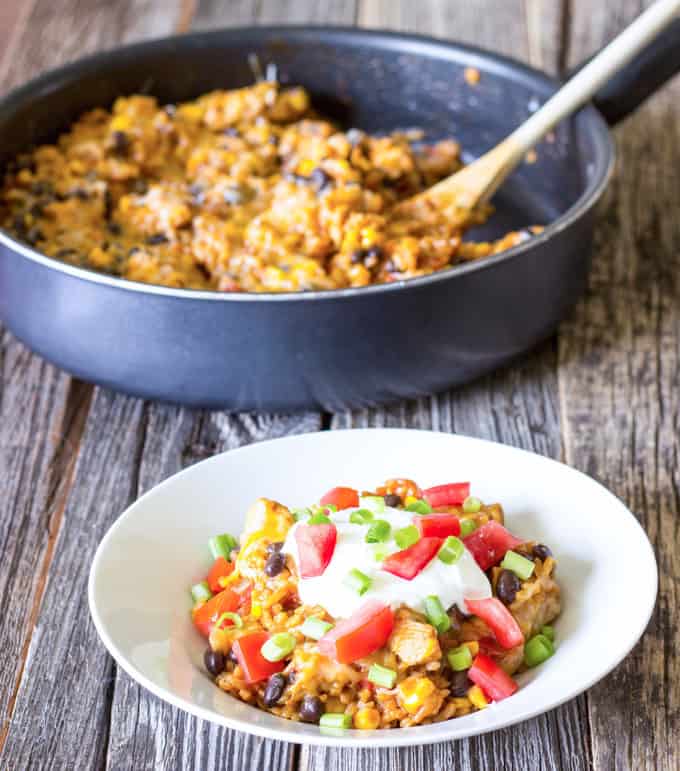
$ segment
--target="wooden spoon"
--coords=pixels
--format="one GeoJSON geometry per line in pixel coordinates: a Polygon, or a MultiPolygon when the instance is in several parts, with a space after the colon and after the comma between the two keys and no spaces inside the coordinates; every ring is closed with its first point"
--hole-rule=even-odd
{"type": "Polygon", "coordinates": [[[658,0],[575,75],[538,110],[502,142],[475,161],[421,193],[396,206],[396,212],[406,214],[424,206],[444,210],[457,220],[465,220],[472,209],[488,200],[525,156],[530,149],[564,118],[570,115],[583,105],[623,66],[662,30],[680,10],[680,0],[658,0]]]}

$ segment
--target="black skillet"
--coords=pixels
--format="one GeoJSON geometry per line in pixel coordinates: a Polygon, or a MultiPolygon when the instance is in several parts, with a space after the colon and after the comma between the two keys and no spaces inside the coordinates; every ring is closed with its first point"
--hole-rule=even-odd
{"type": "MultiPolygon", "coordinates": [[[[45,257],[0,230],[0,316],[14,335],[47,359],[80,378],[143,397],[232,410],[342,409],[428,394],[469,380],[508,362],[550,334],[584,290],[589,265],[596,205],[611,174],[614,152],[607,124],[620,120],[680,67],[680,20],[612,81],[595,102],[557,129],[552,140],[537,147],[537,162],[521,166],[493,200],[498,212],[474,237],[490,237],[532,224],[547,225],[543,233],[500,255],[401,283],[357,289],[289,294],[227,294],[171,289],[130,282],[67,265],[45,257]]],[[[560,85],[541,73],[509,59],[469,47],[408,35],[340,28],[279,27],[223,30],[143,43],[90,57],[37,78],[0,101],[0,166],[22,149],[53,138],[85,109],[109,104],[119,95],[145,91],[165,102],[185,101],[211,89],[237,87],[253,82],[247,56],[255,52],[263,64],[275,63],[281,79],[310,89],[317,107],[343,123],[374,132],[407,127],[424,127],[428,139],[455,136],[472,157],[494,146],[560,85]],[[479,84],[470,86],[463,75],[467,66],[480,70],[479,84]]]]}

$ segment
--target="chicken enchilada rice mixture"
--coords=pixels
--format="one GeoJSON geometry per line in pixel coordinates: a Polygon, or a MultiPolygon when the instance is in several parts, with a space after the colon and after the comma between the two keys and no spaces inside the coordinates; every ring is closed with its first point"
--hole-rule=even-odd
{"type": "Polygon", "coordinates": [[[464,716],[512,695],[519,688],[512,675],[548,660],[556,648],[552,622],[560,612],[560,589],[554,578],[556,564],[549,547],[506,530],[501,504],[486,504],[470,494],[470,483],[445,484],[422,490],[410,479],[391,479],[375,491],[362,493],[347,487],[335,487],[309,508],[292,510],[274,501],[260,498],[249,511],[240,543],[230,534],[215,535],[208,544],[214,561],[206,578],[191,587],[193,624],[209,643],[204,658],[205,668],[220,688],[235,697],[278,716],[337,729],[370,729],[406,727],[464,716]]]}
{"type": "Polygon", "coordinates": [[[277,82],[263,81],[246,88],[208,93],[189,103],[161,106],[153,97],[137,95],[117,99],[111,110],[95,109],[83,115],[54,145],[43,145],[9,163],[0,194],[0,226],[47,255],[69,263],[137,281],[173,287],[245,292],[323,290],[396,281],[429,273],[466,260],[475,260],[514,246],[541,229],[533,228],[509,233],[497,242],[462,242],[466,229],[485,220],[489,211],[475,212],[460,220],[426,205],[396,213],[395,206],[461,167],[460,148],[452,139],[424,145],[412,131],[372,137],[355,128],[344,132],[314,111],[304,88],[282,88],[277,82]]]}

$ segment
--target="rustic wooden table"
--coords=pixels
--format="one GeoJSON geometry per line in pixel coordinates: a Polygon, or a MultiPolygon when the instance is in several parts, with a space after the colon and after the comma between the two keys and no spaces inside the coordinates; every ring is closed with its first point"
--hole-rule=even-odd
{"type": "MultiPolygon", "coordinates": [[[[237,769],[394,769],[469,768],[498,769],[678,769],[680,765],[680,502],[678,389],[680,385],[680,81],[675,81],[617,130],[618,170],[603,204],[589,291],[556,337],[513,367],[459,390],[391,408],[340,414],[262,415],[196,412],[134,400],[78,381],[48,365],[0,329],[0,769],[237,769]],[[314,430],[367,425],[415,426],[487,437],[561,459],[603,481],[638,514],[655,547],[660,569],[660,592],[656,611],[644,639],[618,669],[586,694],[548,714],[507,730],[461,742],[409,749],[346,752],[265,741],[198,721],[153,698],[116,667],[99,641],[88,614],[86,592],[89,563],[99,540],[115,517],[142,492],[177,470],[209,455],[261,439],[314,430]]],[[[0,89],[7,89],[44,69],[95,50],[146,37],[217,26],[283,22],[321,22],[389,27],[470,41],[525,60],[551,72],[561,72],[605,43],[641,10],[641,0],[474,0],[113,0],[1,0],[0,5],[0,89]]]]}

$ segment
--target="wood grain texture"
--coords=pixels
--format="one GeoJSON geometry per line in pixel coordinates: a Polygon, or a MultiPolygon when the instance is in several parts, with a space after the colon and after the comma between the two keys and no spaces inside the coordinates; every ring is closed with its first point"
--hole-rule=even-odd
{"type": "Polygon", "coordinates": [[[109,691],[112,684],[113,664],[98,641],[87,607],[87,582],[92,556],[104,532],[115,518],[133,499],[137,489],[135,468],[139,457],[143,436],[137,429],[143,418],[144,403],[98,391],[94,398],[76,467],[73,487],[64,513],[36,626],[33,633],[9,729],[0,759],[0,768],[26,769],[39,768],[98,768],[102,763],[109,720],[109,691]],[[103,425],[110,431],[108,441],[100,442],[103,425]]]}
{"type": "Polygon", "coordinates": [[[304,23],[353,24],[358,0],[198,0],[193,29],[203,29],[254,24],[271,24],[284,23],[289,24],[304,23]]]}
{"type": "MultiPolygon", "coordinates": [[[[614,673],[588,693],[596,768],[675,769],[680,768],[680,495],[678,394],[680,383],[680,218],[680,188],[677,175],[680,167],[680,82],[677,78],[616,130],[618,155],[617,172],[603,206],[589,287],[573,318],[563,325],[559,346],[561,405],[567,462],[600,479],[638,515],[655,548],[659,566],[659,595],[656,610],[644,639],[614,673]]],[[[599,48],[640,12],[641,3],[625,0],[603,4],[574,4],[570,56],[573,63],[599,48]]]]}

